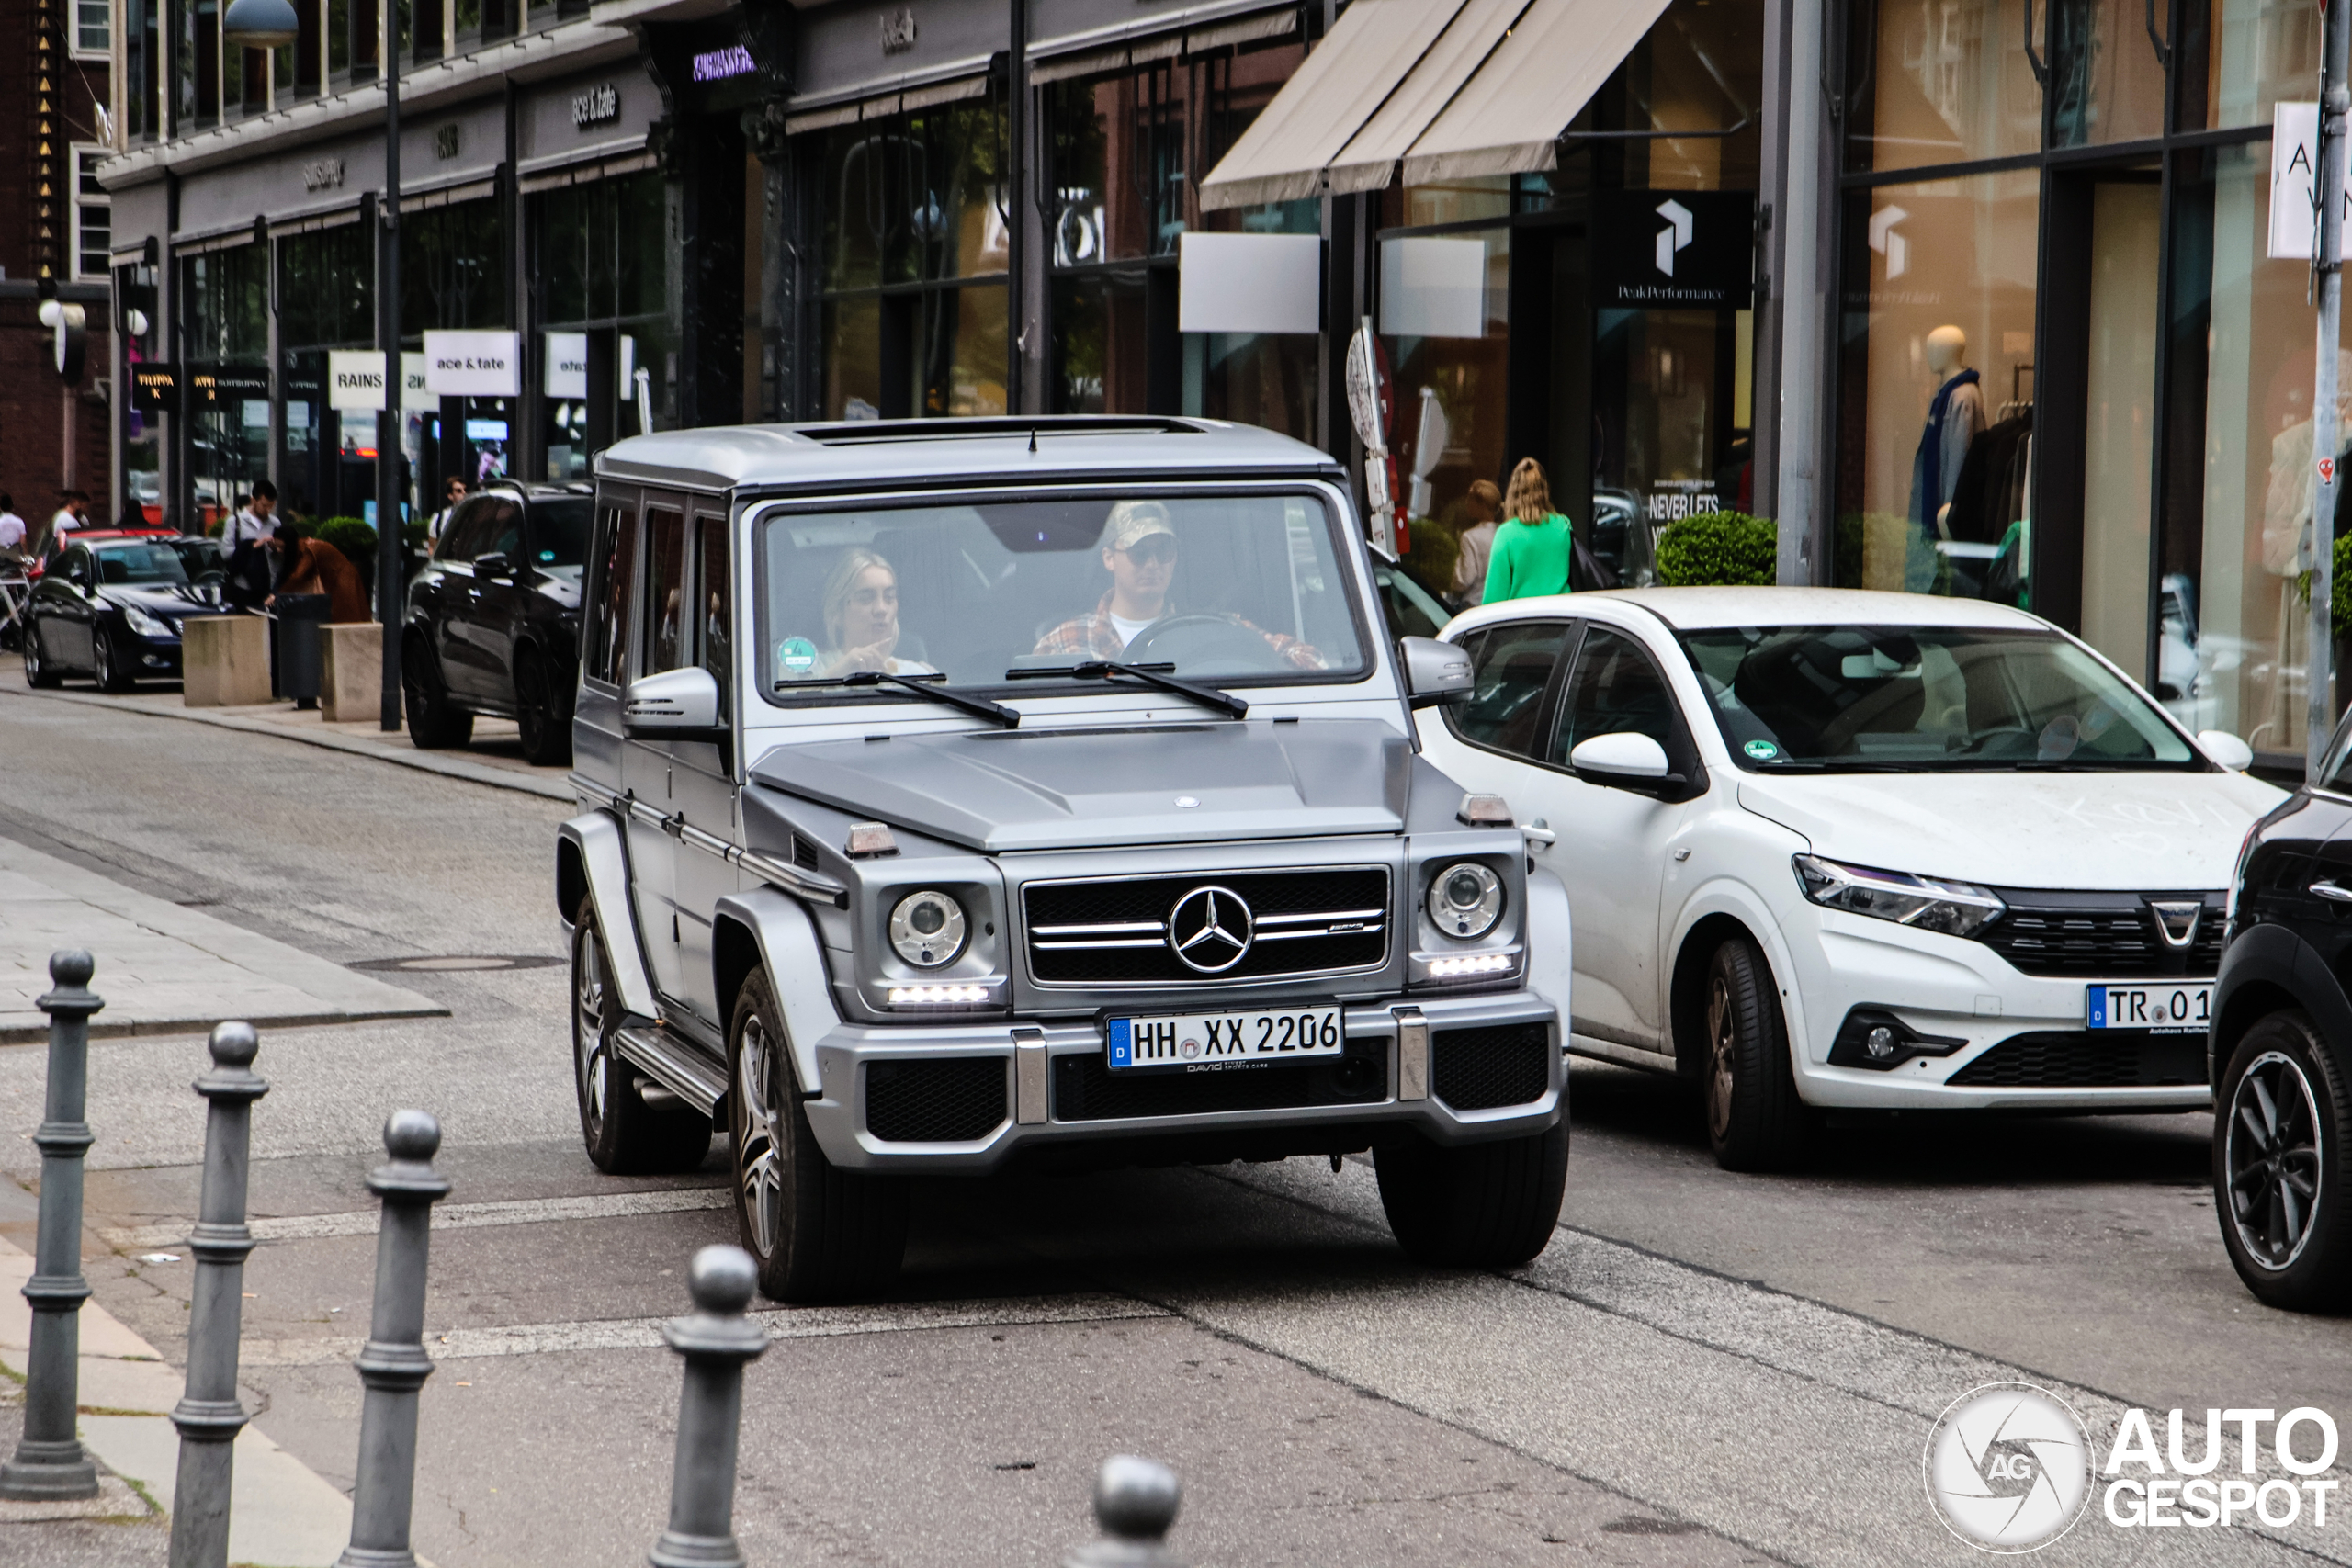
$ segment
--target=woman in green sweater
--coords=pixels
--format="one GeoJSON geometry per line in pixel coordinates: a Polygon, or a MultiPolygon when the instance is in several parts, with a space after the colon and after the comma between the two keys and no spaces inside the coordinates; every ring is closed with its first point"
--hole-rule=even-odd
{"type": "Polygon", "coordinates": [[[1505,519],[1494,536],[1482,604],[1491,604],[1507,600],[1569,592],[1573,542],[1569,519],[1553,510],[1545,472],[1536,458],[1522,458],[1512,472],[1505,499],[1505,519]]]}

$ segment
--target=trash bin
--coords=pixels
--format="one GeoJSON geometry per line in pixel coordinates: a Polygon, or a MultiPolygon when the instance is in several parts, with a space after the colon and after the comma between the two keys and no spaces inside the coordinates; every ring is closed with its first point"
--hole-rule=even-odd
{"type": "Polygon", "coordinates": [[[315,709],[319,705],[322,685],[322,665],[321,628],[329,618],[331,600],[327,594],[280,594],[274,604],[278,634],[279,696],[292,698],[297,709],[315,709]]]}

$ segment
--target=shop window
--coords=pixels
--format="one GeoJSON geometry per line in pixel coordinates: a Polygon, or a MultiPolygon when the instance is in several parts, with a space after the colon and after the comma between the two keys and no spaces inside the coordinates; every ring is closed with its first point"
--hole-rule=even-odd
{"type": "Polygon", "coordinates": [[[2024,600],[2030,558],[2024,521],[2030,516],[2040,173],[2028,169],[1854,191],[1847,197],[1838,402],[1840,431],[1833,581],[1842,585],[2024,600]]]}
{"type": "Polygon", "coordinates": [[[2164,130],[2165,73],[2148,31],[2148,0],[2052,0],[2050,12],[2052,118],[2052,146],[2071,146],[2118,142],[2158,136],[2164,130]]]}
{"type": "Polygon", "coordinates": [[[374,339],[374,260],[370,231],[365,225],[354,222],[286,237],[277,243],[280,286],[278,293],[281,340],[288,344],[303,348],[368,346],[374,339]]]}
{"type": "Polygon", "coordinates": [[[817,153],[824,288],[838,290],[977,276],[1004,272],[1010,252],[1001,173],[1008,158],[1003,107],[994,100],[974,99],[822,131],[817,153]]]}
{"type": "Polygon", "coordinates": [[[2184,75],[2182,129],[2270,125],[2277,100],[2314,100],[2322,44],[2323,9],[2293,0],[2211,0],[2202,40],[2207,69],[2184,75]]]}
{"type": "Polygon", "coordinates": [[[403,213],[400,230],[402,328],[409,334],[427,330],[496,327],[508,324],[505,274],[512,262],[503,219],[503,204],[494,197],[403,213]]]}
{"type": "Polygon", "coordinates": [[[266,297],[268,246],[246,243],[181,259],[181,307],[186,357],[196,362],[266,361],[267,354],[266,297]]]}
{"type": "Polygon", "coordinates": [[[1182,412],[1261,426],[1311,444],[1317,440],[1313,427],[1319,341],[1312,334],[1198,333],[1186,335],[1182,412]]]}
{"type": "Polygon", "coordinates": [[[1849,164],[1858,170],[1888,171],[2034,152],[2042,145],[2042,92],[2027,54],[2026,0],[1858,0],[1849,11],[1849,164]]]}
{"type": "Polygon", "coordinates": [[[97,182],[96,165],[109,150],[100,146],[76,145],[73,150],[75,181],[73,207],[75,258],[73,274],[78,278],[103,281],[108,276],[111,262],[110,201],[105,188],[97,182]]]}
{"type": "Polygon", "coordinates": [[[1389,444],[1396,457],[1413,531],[1413,555],[1430,581],[1451,581],[1458,534],[1476,521],[1464,507],[1470,486],[1478,479],[1498,482],[1506,468],[1510,230],[1390,237],[1380,241],[1378,329],[1391,363],[1394,420],[1389,444]]]}

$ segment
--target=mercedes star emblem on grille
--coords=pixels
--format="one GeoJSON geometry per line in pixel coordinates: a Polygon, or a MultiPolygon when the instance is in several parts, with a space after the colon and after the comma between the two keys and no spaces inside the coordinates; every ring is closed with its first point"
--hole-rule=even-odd
{"type": "Polygon", "coordinates": [[[1193,888],[1178,899],[1168,919],[1168,943],[1181,962],[1200,974],[1218,974],[1233,968],[1249,953],[1253,936],[1252,916],[1246,902],[1232,890],[1214,885],[1193,888]]]}

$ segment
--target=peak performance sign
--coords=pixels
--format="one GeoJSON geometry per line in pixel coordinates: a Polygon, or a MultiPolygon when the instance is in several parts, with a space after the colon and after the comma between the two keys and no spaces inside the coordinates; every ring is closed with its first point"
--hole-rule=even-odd
{"type": "Polygon", "coordinates": [[[1592,250],[1597,305],[1617,309],[1748,308],[1753,300],[1755,207],[1752,194],[1673,190],[1596,192],[1592,250]]]}

